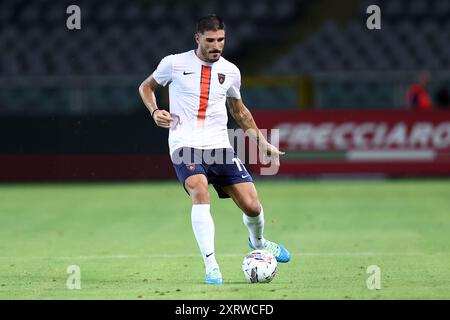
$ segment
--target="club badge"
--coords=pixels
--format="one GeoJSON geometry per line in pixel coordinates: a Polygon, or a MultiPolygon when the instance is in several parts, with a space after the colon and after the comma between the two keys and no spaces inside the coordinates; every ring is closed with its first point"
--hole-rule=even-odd
{"type": "Polygon", "coordinates": [[[218,79],[220,84],[223,84],[225,80],[225,74],[219,73],[218,74],[218,79]]]}

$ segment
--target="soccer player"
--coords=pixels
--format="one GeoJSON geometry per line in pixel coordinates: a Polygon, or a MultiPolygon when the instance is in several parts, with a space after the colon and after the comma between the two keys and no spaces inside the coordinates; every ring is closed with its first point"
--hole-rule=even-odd
{"type": "Polygon", "coordinates": [[[138,88],[143,101],[157,126],[169,129],[169,143],[170,155],[178,178],[192,200],[191,220],[193,230],[205,264],[206,276],[205,283],[210,284],[223,284],[221,272],[215,256],[214,243],[215,228],[210,211],[210,198],[207,185],[212,183],[220,198],[231,198],[243,212],[243,220],[249,231],[249,245],[251,249],[265,249],[272,253],[279,262],[288,262],[292,256],[282,245],[270,241],[264,238],[264,213],[251,176],[238,158],[229,141],[227,129],[227,118],[226,102],[232,116],[243,130],[253,129],[251,138],[257,142],[259,148],[279,165],[279,155],[285,154],[268,142],[257,127],[251,114],[242,101],[240,93],[241,76],[238,68],[221,56],[225,41],[225,23],[215,14],[198,19],[195,37],[197,48],[184,53],[169,55],[162,59],[156,69],[138,88]],[[158,107],[154,93],[158,86],[169,86],[170,112],[158,107]],[[204,161],[205,153],[211,156],[221,155],[225,161],[212,163],[204,161]]]}

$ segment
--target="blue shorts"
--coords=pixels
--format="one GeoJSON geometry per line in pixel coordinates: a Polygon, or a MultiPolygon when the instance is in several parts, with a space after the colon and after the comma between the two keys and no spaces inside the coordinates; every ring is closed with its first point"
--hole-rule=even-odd
{"type": "Polygon", "coordinates": [[[179,148],[173,153],[176,157],[172,156],[172,160],[178,179],[184,187],[185,180],[190,176],[198,174],[203,174],[207,177],[208,183],[213,185],[220,199],[221,198],[231,198],[228,194],[222,190],[222,187],[245,182],[253,182],[252,177],[236,154],[233,149],[217,149],[205,150],[190,148],[179,148]],[[185,154],[190,152],[190,156],[185,154]]]}

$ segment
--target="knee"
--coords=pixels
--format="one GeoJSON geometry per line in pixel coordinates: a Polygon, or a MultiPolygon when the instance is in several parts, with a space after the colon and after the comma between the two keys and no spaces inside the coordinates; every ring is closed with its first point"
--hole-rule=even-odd
{"type": "Polygon", "coordinates": [[[209,193],[207,187],[196,187],[189,192],[192,200],[193,205],[194,204],[206,204],[210,203],[209,193]]]}
{"type": "Polygon", "coordinates": [[[192,185],[186,184],[186,188],[192,200],[193,205],[194,204],[209,204],[210,202],[209,194],[208,190],[208,186],[203,184],[192,185]]]}
{"type": "Polygon", "coordinates": [[[261,206],[258,200],[259,199],[250,199],[245,201],[242,209],[245,213],[245,214],[249,216],[254,217],[259,215],[261,211],[261,206]]]}

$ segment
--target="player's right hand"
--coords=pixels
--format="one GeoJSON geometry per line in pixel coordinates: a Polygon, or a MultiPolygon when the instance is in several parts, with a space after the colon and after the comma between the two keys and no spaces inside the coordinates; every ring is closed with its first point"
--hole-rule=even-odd
{"type": "Polygon", "coordinates": [[[170,114],[170,113],[165,110],[161,109],[159,109],[155,111],[153,115],[153,118],[157,126],[164,128],[170,128],[171,124],[171,121],[173,121],[173,119],[170,114]]]}

